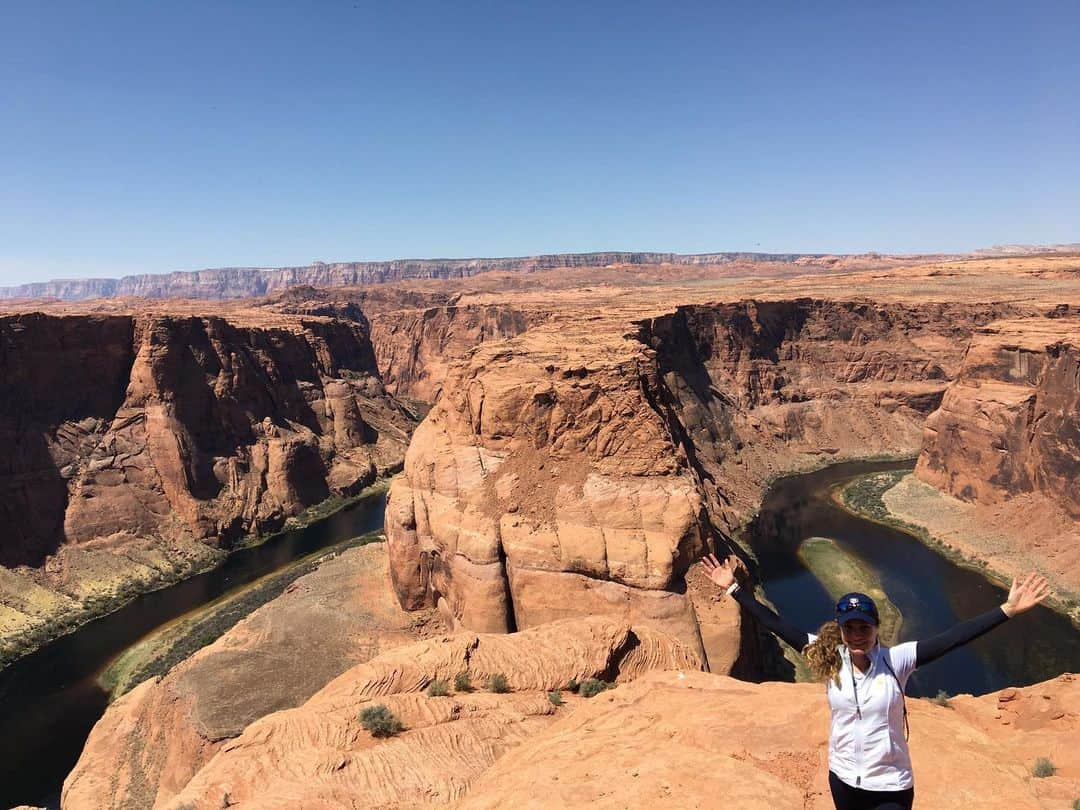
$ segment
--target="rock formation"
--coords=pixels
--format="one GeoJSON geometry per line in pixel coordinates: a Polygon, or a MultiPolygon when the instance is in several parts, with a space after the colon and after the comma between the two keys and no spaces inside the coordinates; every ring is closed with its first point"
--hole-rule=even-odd
{"type": "MultiPolygon", "coordinates": [[[[567,706],[561,710],[550,701],[548,691],[565,688],[570,681],[597,677],[622,684],[654,669],[694,670],[701,666],[701,658],[669,637],[607,618],[590,618],[550,624],[510,636],[464,634],[437,638],[391,651],[342,674],[298,708],[265,716],[223,747],[165,807],[216,808],[227,802],[266,806],[347,807],[407,806],[460,798],[472,780],[504,754],[584,700],[567,693],[567,706]],[[362,728],[358,715],[366,707],[378,704],[387,706],[409,729],[401,738],[381,742],[362,728]],[[433,698],[422,691],[435,679],[452,683],[458,673],[467,673],[477,690],[433,698]],[[505,674],[511,691],[498,695],[484,689],[491,676],[505,674]]],[[[70,786],[63,802],[66,810],[86,806],[70,802],[70,786]]]]}
{"type": "Polygon", "coordinates": [[[1080,464],[1080,321],[1074,317],[999,321],[980,330],[972,340],[955,383],[949,387],[940,408],[927,419],[916,476],[963,500],[997,504],[1015,495],[1036,492],[1061,505],[1073,518],[1080,518],[1080,490],[1075,483],[1080,464]]]}
{"type": "Polygon", "coordinates": [[[462,358],[482,343],[515,337],[535,325],[546,321],[550,314],[542,310],[522,310],[506,304],[447,306],[379,313],[371,316],[372,340],[382,379],[387,390],[394,395],[432,403],[438,398],[451,363],[462,358]]]}
{"type": "Polygon", "coordinates": [[[206,566],[246,535],[277,530],[290,517],[332,495],[353,495],[400,463],[412,420],[382,389],[366,327],[361,323],[323,317],[288,317],[259,313],[256,318],[157,314],[114,316],[13,315],[0,318],[0,435],[4,449],[0,457],[0,511],[8,531],[0,542],[0,566],[17,569],[0,575],[0,652],[10,655],[41,635],[58,610],[70,616],[90,614],[119,598],[206,566]]]}
{"type": "Polygon", "coordinates": [[[419,636],[412,616],[401,611],[385,583],[386,561],[385,543],[348,550],[292,584],[285,593],[253,613],[211,646],[203,649],[163,677],[150,679],[111,705],[87,741],[82,757],[65,783],[64,808],[159,807],[176,794],[227,741],[239,735],[246,726],[265,715],[299,705],[341,673],[396,646],[416,641],[419,636]]]}
{"type": "MultiPolygon", "coordinates": [[[[302,705],[265,716],[222,745],[192,777],[159,787],[153,806],[181,810],[231,806],[335,808],[456,807],[676,807],[827,808],[827,706],[818,684],[753,684],[697,671],[701,660],[671,638],[612,619],[597,617],[557,622],[511,636],[459,634],[397,648],[343,673],[302,705]],[[450,680],[465,671],[479,687],[493,674],[505,674],[512,690],[508,694],[457,691],[443,698],[423,693],[433,679],[450,680]],[[376,739],[360,725],[360,711],[384,704],[406,727],[396,738],[376,739]],[[546,692],[590,675],[616,681],[617,687],[589,700],[563,691],[564,704],[556,706],[546,692]]],[[[1080,728],[1080,678],[1067,674],[1053,681],[976,698],[956,696],[948,707],[909,699],[911,741],[919,801],[926,806],[1000,806],[1032,808],[1061,806],[1080,790],[1080,759],[1073,743],[1080,728]],[[1030,772],[1038,757],[1049,757],[1059,770],[1053,778],[1034,779],[1030,772]]],[[[139,741],[126,703],[147,699],[158,686],[147,685],[109,710],[64,790],[64,810],[125,806],[115,793],[95,794],[91,788],[128,771],[108,739],[118,729],[132,745],[139,741]]],[[[167,751],[177,774],[181,762],[204,758],[176,742],[167,751]]]]}
{"type": "Polygon", "coordinates": [[[462,278],[493,270],[528,273],[560,268],[603,267],[616,264],[653,264],[718,265],[733,262],[773,262],[788,263],[800,258],[817,258],[800,254],[770,254],[733,252],[689,255],[662,253],[600,252],[544,255],[527,257],[455,259],[408,259],[380,262],[316,262],[306,267],[252,268],[225,268],[127,276],[119,279],[60,280],[0,288],[0,298],[34,299],[49,298],[71,301],[100,297],[219,299],[254,297],[300,285],[327,287],[375,284],[417,278],[462,278]]]}
{"type": "Polygon", "coordinates": [[[772,468],[831,450],[831,454],[912,453],[917,447],[921,421],[937,404],[957,367],[968,334],[1003,308],[965,305],[893,306],[805,300],[686,306],[636,323],[619,313],[560,312],[513,339],[484,345],[450,369],[438,402],[418,429],[406,457],[405,474],[392,487],[386,521],[395,584],[404,607],[438,604],[457,625],[487,632],[520,629],[574,614],[611,613],[664,630],[696,646],[696,619],[685,597],[684,575],[689,565],[717,540],[723,541],[746,517],[772,468]]]}

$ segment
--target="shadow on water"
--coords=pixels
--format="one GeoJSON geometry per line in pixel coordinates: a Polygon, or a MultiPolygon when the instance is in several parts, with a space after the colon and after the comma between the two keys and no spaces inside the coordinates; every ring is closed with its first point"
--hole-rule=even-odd
{"type": "Polygon", "coordinates": [[[107,694],[94,682],[97,675],[115,656],[158,627],[241,586],[284,567],[292,561],[335,543],[382,528],[386,498],[385,493],[374,494],[311,526],[283,533],[258,546],[233,553],[220,567],[167,588],[138,597],[118,611],[89,624],[0,671],[0,767],[0,807],[28,804],[58,808],[61,783],[78,759],[89,732],[107,706],[107,694]]]}
{"type": "MultiPolygon", "coordinates": [[[[798,622],[799,626],[811,632],[832,616],[832,600],[816,578],[805,568],[796,553],[803,540],[814,535],[833,538],[841,548],[858,558],[881,579],[883,588],[904,616],[901,641],[923,639],[1003,603],[1008,593],[977,572],[960,567],[906,533],[849,514],[830,500],[829,487],[861,475],[890,470],[911,469],[912,464],[860,462],[836,465],[821,471],[781,480],[768,493],[758,517],[747,532],[758,559],[765,592],[780,613],[798,622]]],[[[1029,685],[1068,672],[1080,672],[1080,631],[1062,615],[1040,606],[916,672],[909,683],[908,694],[916,696],[934,696],[937,692],[983,694],[1011,686],[1029,685]]]]}

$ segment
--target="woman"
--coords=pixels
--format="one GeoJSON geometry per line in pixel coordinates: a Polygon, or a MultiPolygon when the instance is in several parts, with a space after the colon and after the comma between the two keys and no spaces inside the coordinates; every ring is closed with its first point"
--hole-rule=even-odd
{"type": "Polygon", "coordinates": [[[1050,591],[1045,578],[1034,574],[1012,584],[1006,603],[929,639],[886,647],[878,643],[879,614],[872,598],[860,593],[848,593],[837,602],[834,620],[824,623],[816,635],[801,632],[754,599],[748,591],[741,589],[734,576],[738,560],[732,555],[722,563],[712,554],[701,561],[710,579],[734,597],[738,603],[774,634],[804,655],[816,677],[826,682],[830,709],[829,784],[837,810],[899,810],[913,807],[914,784],[906,736],[906,708],[902,692],[913,669],[931,662],[1044,600],[1050,591]]]}

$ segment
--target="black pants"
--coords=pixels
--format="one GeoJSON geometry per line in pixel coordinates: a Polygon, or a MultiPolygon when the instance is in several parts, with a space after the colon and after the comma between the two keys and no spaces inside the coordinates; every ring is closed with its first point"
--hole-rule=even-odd
{"type": "Polygon", "coordinates": [[[911,810],[914,796],[914,788],[898,791],[871,791],[852,787],[846,784],[830,771],[829,776],[829,784],[836,810],[911,810]]]}

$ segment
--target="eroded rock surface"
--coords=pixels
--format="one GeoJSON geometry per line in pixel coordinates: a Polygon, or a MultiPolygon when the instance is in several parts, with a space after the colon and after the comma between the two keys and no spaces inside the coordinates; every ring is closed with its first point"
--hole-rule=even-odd
{"type": "Polygon", "coordinates": [[[604,617],[553,623],[513,635],[458,634],[399,648],[344,673],[297,709],[272,714],[250,725],[239,737],[227,743],[165,808],[218,808],[230,802],[262,807],[366,807],[441,804],[462,797],[471,781],[507,751],[526,740],[583,699],[571,696],[567,708],[559,709],[549,700],[548,691],[565,687],[571,680],[600,677],[619,682],[633,679],[652,669],[698,669],[703,663],[695,653],[668,636],[604,617]],[[505,694],[477,691],[436,698],[421,693],[435,678],[451,683],[463,671],[480,690],[494,674],[505,674],[512,692],[505,694]],[[358,715],[363,708],[377,704],[386,705],[408,729],[398,738],[381,741],[362,728],[358,715]]]}
{"type": "MultiPolygon", "coordinates": [[[[699,672],[655,672],[586,703],[502,757],[473,784],[459,808],[543,807],[647,807],[833,808],[827,781],[828,709],[819,685],[773,683],[757,685],[699,672]]],[[[1080,678],[1068,675],[1043,684],[984,696],[953,698],[953,708],[943,708],[924,700],[908,700],[917,801],[923,807],[1057,808],[1080,788],[1080,758],[1071,742],[1080,731],[1080,678]],[[1060,768],[1056,777],[1037,779],[1030,774],[1036,757],[1047,756],[1060,768]]]]}
{"type": "Polygon", "coordinates": [[[413,616],[400,610],[387,585],[385,544],[380,543],[348,550],[292,584],[284,594],[253,613],[213,644],[194,655],[162,677],[148,680],[111,705],[90,735],[78,764],[66,780],[63,798],[64,808],[145,808],[161,806],[178,793],[225,742],[239,735],[250,723],[270,713],[300,705],[339,674],[394,647],[416,641],[420,632],[413,616]]]}
{"type": "Polygon", "coordinates": [[[724,543],[753,507],[773,471],[814,465],[824,457],[913,454],[921,437],[921,421],[937,404],[957,369],[969,334],[1007,307],[934,304],[920,307],[802,299],[691,306],[635,322],[624,310],[559,312],[513,339],[485,344],[450,369],[440,399],[417,431],[406,457],[405,474],[391,489],[386,523],[395,585],[403,606],[439,605],[458,626],[487,631],[518,629],[573,615],[611,613],[651,625],[697,645],[697,621],[683,580],[688,566],[707,549],[724,543]]]}
{"type": "MultiPolygon", "coordinates": [[[[672,638],[599,617],[558,622],[511,636],[460,634],[398,648],[344,673],[301,706],[264,717],[222,747],[164,807],[214,809],[224,806],[332,808],[463,807],[672,807],[831,808],[827,782],[828,709],[819,684],[752,684],[698,671],[699,659],[672,638]],[[457,692],[444,698],[421,693],[433,679],[451,679],[460,671],[470,672],[475,685],[496,672],[508,676],[511,693],[457,692]],[[376,703],[388,707],[406,727],[394,738],[376,740],[358,722],[359,711],[376,703]],[[588,674],[617,680],[617,687],[588,700],[563,691],[564,705],[553,705],[546,691],[588,674]]],[[[1052,681],[979,697],[955,696],[948,707],[917,699],[908,700],[917,795],[924,806],[1059,807],[1080,789],[1080,761],[1074,743],[1080,728],[1080,677],[1066,674],[1052,681]],[[1042,756],[1051,759],[1058,772],[1045,780],[1032,777],[1033,762],[1042,756]]]]}
{"type": "Polygon", "coordinates": [[[940,408],[928,418],[916,475],[922,480],[965,500],[983,503],[999,503],[1017,494],[1037,492],[1060,504],[1072,517],[1080,519],[1080,488],[1076,484],[1080,463],[1080,319],[1068,317],[1000,321],[980,330],[971,342],[956,382],[950,386],[940,408]]]}
{"type": "Polygon", "coordinates": [[[477,346],[488,341],[511,338],[548,319],[549,314],[541,309],[519,309],[507,304],[432,307],[413,310],[384,311],[371,316],[373,344],[384,386],[393,394],[432,403],[438,398],[450,364],[464,357],[477,346]]]}
{"type": "Polygon", "coordinates": [[[158,586],[213,563],[229,546],[250,534],[277,530],[290,517],[330,497],[354,495],[400,463],[413,422],[382,387],[365,324],[336,318],[235,314],[230,317],[156,314],[50,316],[35,313],[0,317],[0,434],[5,450],[0,455],[0,514],[8,528],[0,547],[0,591],[0,653],[7,655],[55,632],[54,623],[93,613],[132,593],[158,586]]]}

